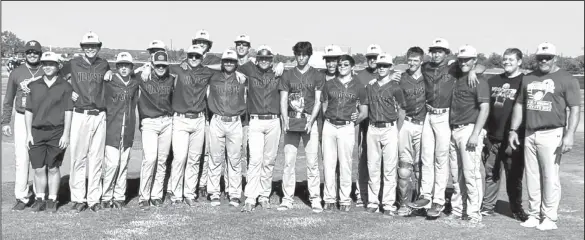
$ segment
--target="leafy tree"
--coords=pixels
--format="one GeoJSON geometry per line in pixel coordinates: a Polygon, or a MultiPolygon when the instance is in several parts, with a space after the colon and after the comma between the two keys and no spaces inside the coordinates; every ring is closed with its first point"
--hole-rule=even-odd
{"type": "Polygon", "coordinates": [[[1,50],[1,54],[4,58],[5,57],[9,54],[15,54],[16,52],[24,47],[25,43],[22,39],[18,38],[13,32],[9,31],[3,31],[2,34],[1,50]]]}
{"type": "Polygon", "coordinates": [[[364,54],[360,53],[355,53],[357,54],[353,54],[352,57],[353,57],[356,64],[361,64],[366,63],[367,60],[364,54]]]}
{"type": "Polygon", "coordinates": [[[502,56],[496,53],[492,53],[488,59],[487,60],[486,65],[487,63],[486,68],[498,68],[502,66],[502,56]]]}

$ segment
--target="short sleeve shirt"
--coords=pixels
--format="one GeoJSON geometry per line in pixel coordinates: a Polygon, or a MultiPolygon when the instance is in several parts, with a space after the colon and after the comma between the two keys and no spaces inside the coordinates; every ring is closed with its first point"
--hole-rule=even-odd
{"type": "Polygon", "coordinates": [[[479,106],[483,103],[490,103],[490,93],[489,86],[486,80],[483,76],[478,77],[479,82],[476,87],[470,87],[468,83],[468,78],[466,74],[456,79],[454,85],[452,100],[449,117],[450,117],[450,124],[453,125],[469,124],[476,123],[480,110],[479,106]]]}
{"type": "Polygon", "coordinates": [[[394,81],[391,81],[381,86],[380,86],[379,82],[366,86],[368,110],[369,119],[371,123],[386,123],[394,121],[398,119],[398,113],[397,111],[398,107],[403,108],[406,104],[403,92],[399,84],[394,81]]]}
{"type": "Polygon", "coordinates": [[[365,87],[355,78],[344,84],[337,78],[336,78],[326,82],[321,95],[321,102],[328,102],[327,108],[325,112],[325,118],[328,119],[342,121],[351,121],[351,115],[355,112],[359,105],[367,104],[367,101],[365,87]]]}
{"type": "Polygon", "coordinates": [[[278,89],[281,91],[287,91],[288,93],[289,112],[294,112],[301,111],[304,113],[311,114],[316,101],[320,100],[316,98],[315,91],[321,91],[325,82],[325,75],[311,66],[305,73],[301,73],[295,66],[295,68],[285,71],[282,76],[278,89]]]}

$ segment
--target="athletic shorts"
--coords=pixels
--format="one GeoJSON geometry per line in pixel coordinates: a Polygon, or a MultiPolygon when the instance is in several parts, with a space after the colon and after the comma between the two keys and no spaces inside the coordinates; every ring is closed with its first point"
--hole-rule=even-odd
{"type": "Polygon", "coordinates": [[[59,148],[59,142],[64,130],[63,126],[58,126],[56,127],[36,128],[32,128],[33,143],[30,147],[29,152],[30,161],[33,169],[41,168],[46,166],[49,168],[60,167],[62,163],[65,151],[64,149],[59,148]]]}

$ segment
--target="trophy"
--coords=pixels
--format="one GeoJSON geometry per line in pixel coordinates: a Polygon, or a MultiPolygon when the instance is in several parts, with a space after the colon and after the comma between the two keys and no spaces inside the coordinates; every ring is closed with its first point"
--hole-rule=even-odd
{"type": "Polygon", "coordinates": [[[305,104],[302,92],[297,93],[291,93],[289,96],[289,105],[293,112],[291,113],[289,112],[289,131],[294,132],[304,132],[306,124],[307,124],[307,120],[303,112],[305,104]]]}

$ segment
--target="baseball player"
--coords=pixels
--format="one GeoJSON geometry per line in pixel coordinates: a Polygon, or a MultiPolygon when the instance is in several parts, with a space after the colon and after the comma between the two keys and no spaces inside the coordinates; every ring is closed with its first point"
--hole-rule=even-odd
{"type": "Polygon", "coordinates": [[[503,65],[505,72],[499,75],[493,76],[488,82],[491,94],[490,107],[490,112],[486,124],[486,134],[483,160],[485,165],[485,191],[481,213],[485,216],[490,216],[494,214],[494,208],[496,204],[500,183],[500,168],[503,163],[506,176],[506,188],[512,213],[515,219],[525,222],[528,217],[522,207],[522,180],[524,173],[524,131],[524,124],[520,125],[517,132],[520,136],[521,143],[513,150],[510,148],[507,140],[511,121],[512,110],[515,102],[519,94],[522,81],[524,75],[519,68],[522,63],[522,58],[523,54],[518,48],[510,48],[505,50],[503,57],[503,65]]]}
{"type": "Polygon", "coordinates": [[[220,65],[221,59],[217,56],[210,54],[208,54],[213,45],[213,41],[211,41],[210,35],[208,31],[202,29],[198,31],[197,31],[195,36],[192,40],[192,45],[198,45],[202,48],[204,49],[204,53],[202,62],[201,64],[210,68],[215,69],[220,69],[220,65]]]}
{"type": "Polygon", "coordinates": [[[27,101],[27,93],[24,92],[21,83],[26,87],[34,79],[39,79],[43,73],[42,68],[40,63],[42,51],[41,44],[35,40],[30,40],[25,45],[26,63],[14,69],[9,76],[3,105],[2,126],[2,131],[5,136],[12,136],[12,129],[10,123],[14,106],[16,113],[14,123],[15,170],[15,187],[14,191],[16,202],[12,210],[17,211],[23,210],[29,202],[32,192],[29,191],[28,178],[29,180],[29,155],[27,150],[25,120],[25,109],[27,101]]]}
{"type": "Polygon", "coordinates": [[[140,175],[139,206],[142,210],[148,210],[151,203],[155,207],[162,205],[163,186],[166,172],[166,163],[170,148],[171,143],[173,122],[172,116],[173,110],[171,104],[172,93],[174,88],[176,76],[170,73],[169,69],[168,54],[161,51],[154,54],[152,60],[154,71],[151,75],[150,80],[141,78],[140,85],[140,91],[138,101],[138,109],[142,134],[143,158],[140,175]]]}
{"type": "Polygon", "coordinates": [[[52,52],[44,52],[41,59],[44,73],[42,81],[36,81],[30,84],[30,92],[27,96],[27,102],[25,116],[26,133],[27,138],[26,142],[32,166],[35,172],[34,177],[36,198],[35,202],[31,208],[33,212],[42,211],[46,209],[53,213],[57,211],[57,196],[60,185],[60,173],[59,168],[62,162],[65,150],[69,142],[73,104],[71,99],[72,89],[71,85],[65,80],[58,76],[59,66],[58,56],[52,52]],[[48,185],[48,200],[45,202],[45,190],[48,185]]]}
{"type": "Polygon", "coordinates": [[[485,135],[484,125],[487,119],[489,112],[490,95],[489,86],[486,80],[480,77],[478,85],[474,87],[469,86],[468,81],[468,74],[470,70],[474,68],[477,61],[477,52],[475,48],[469,45],[464,45],[459,48],[458,55],[458,63],[459,69],[455,72],[456,79],[453,86],[452,97],[449,116],[449,121],[451,129],[451,137],[450,146],[455,156],[451,157],[450,169],[452,174],[454,185],[461,183],[460,187],[454,187],[454,191],[451,203],[453,207],[452,218],[461,218],[464,214],[463,209],[462,196],[466,196],[467,209],[466,213],[471,224],[476,224],[482,221],[482,215],[480,212],[481,203],[483,199],[483,184],[480,170],[481,166],[481,157],[483,146],[483,142],[485,135]]]}
{"type": "MultiPolygon", "coordinates": [[[[418,210],[422,208],[428,209],[427,216],[434,217],[438,217],[444,209],[445,199],[445,191],[448,180],[449,172],[448,164],[449,154],[449,146],[451,130],[449,124],[449,107],[451,103],[452,93],[456,77],[455,74],[458,68],[458,64],[450,64],[446,57],[450,52],[448,43],[445,39],[437,38],[433,42],[429,50],[431,54],[431,61],[423,64],[421,67],[425,83],[425,93],[427,113],[423,125],[423,129],[421,137],[421,172],[420,193],[418,199],[414,202],[407,205],[418,210]]],[[[477,64],[474,69],[469,72],[468,84],[473,87],[477,79],[475,73],[485,69],[482,65],[477,64]]]]}
{"type": "Polygon", "coordinates": [[[409,67],[402,75],[400,82],[400,87],[403,93],[405,101],[404,111],[406,115],[402,126],[399,132],[398,151],[399,156],[398,169],[398,186],[400,195],[400,206],[397,213],[400,216],[407,216],[411,215],[412,211],[407,205],[418,195],[418,180],[420,177],[420,159],[421,137],[424,119],[426,114],[425,99],[425,86],[420,66],[423,62],[424,52],[420,47],[410,47],[406,55],[409,67]]]}
{"type": "Polygon", "coordinates": [[[83,56],[77,57],[63,64],[63,75],[71,74],[71,84],[74,90],[79,96],[74,106],[71,128],[80,134],[71,135],[71,156],[72,160],[70,178],[71,200],[73,204],[70,210],[78,213],[86,209],[86,192],[87,194],[87,202],[93,212],[101,209],[100,200],[102,192],[102,187],[100,179],[102,175],[102,166],[104,158],[106,133],[106,122],[105,105],[103,97],[103,82],[106,72],[110,70],[109,63],[98,55],[102,45],[97,34],[91,31],[83,36],[80,45],[84,52],[83,56]],[[86,190],[85,175],[88,170],[88,185],[86,190]]]}
{"type": "Polygon", "coordinates": [[[21,63],[15,56],[11,56],[7,62],[6,64],[7,68],[9,74],[15,69],[19,67],[21,63]]]}
{"type": "MultiPolygon", "coordinates": [[[[154,40],[150,42],[148,47],[147,50],[149,53],[150,58],[152,59],[153,54],[159,51],[167,52],[166,51],[166,46],[163,41],[159,40],[154,40]]],[[[148,62],[143,65],[139,67],[134,70],[134,73],[142,72],[146,76],[141,76],[144,78],[150,75],[151,72],[153,67],[152,62],[148,62]],[[145,71],[148,67],[149,71],[145,71]]]]}
{"type": "Polygon", "coordinates": [[[239,82],[235,73],[237,66],[237,56],[235,51],[227,49],[222,55],[222,71],[214,71],[209,82],[208,107],[213,114],[209,127],[211,160],[208,165],[209,167],[209,182],[208,193],[210,196],[212,206],[220,206],[220,185],[221,165],[224,158],[224,151],[227,151],[227,164],[226,168],[228,168],[230,205],[236,207],[240,205],[240,198],[242,189],[241,182],[242,178],[241,169],[241,163],[242,125],[240,117],[246,110],[245,94],[246,82],[239,82]]]}
{"type": "Polygon", "coordinates": [[[256,59],[257,63],[248,62],[237,69],[248,77],[248,86],[247,107],[250,119],[249,125],[249,132],[250,158],[247,175],[247,183],[244,194],[246,199],[242,212],[249,212],[253,210],[258,202],[262,208],[269,209],[270,207],[269,197],[272,190],[272,177],[280,140],[281,130],[279,96],[278,86],[280,79],[272,69],[273,53],[271,48],[262,44],[257,50],[256,59]]]}
{"type": "Polygon", "coordinates": [[[351,118],[357,106],[359,106],[359,116],[356,122],[357,124],[366,118],[368,113],[365,86],[352,77],[351,73],[355,64],[354,59],[348,55],[339,56],[338,65],[339,74],[337,78],[330,80],[325,83],[321,97],[321,102],[328,102],[328,106],[324,113],[325,117],[325,122],[323,128],[323,159],[325,180],[324,201],[324,210],[331,210],[335,209],[336,197],[336,166],[339,158],[339,175],[340,181],[339,198],[340,210],[346,212],[350,210],[351,202],[350,196],[352,184],[351,178],[352,166],[352,158],[355,142],[355,125],[351,118]]]}
{"type": "MultiPolygon", "coordinates": [[[[169,190],[171,197],[171,201],[176,204],[181,202],[184,198],[185,203],[190,206],[194,206],[197,196],[196,187],[198,183],[198,177],[200,170],[200,161],[202,153],[204,149],[205,131],[205,109],[207,104],[206,93],[209,80],[213,72],[208,68],[201,65],[204,49],[197,45],[191,45],[187,51],[187,63],[190,68],[186,71],[182,69],[177,65],[171,66],[171,72],[177,75],[177,81],[172,98],[172,107],[174,112],[173,121],[172,145],[174,157],[172,163],[172,168],[169,181],[169,190]]],[[[208,169],[202,169],[204,172],[208,169]]]]}
{"type": "Polygon", "coordinates": [[[561,188],[559,170],[562,154],[569,152],[572,148],[574,143],[574,134],[579,123],[580,106],[581,100],[579,82],[571,75],[557,66],[556,48],[552,43],[544,42],[537,47],[536,58],[538,65],[538,69],[523,78],[522,88],[513,110],[512,121],[509,136],[509,143],[514,150],[520,144],[518,130],[524,118],[526,126],[524,145],[525,167],[529,206],[528,211],[529,219],[520,224],[525,227],[535,227],[540,230],[557,230],[558,210],[561,194],[561,188]],[[566,112],[569,107],[568,126],[566,112]]]}
{"type": "Polygon", "coordinates": [[[320,99],[321,91],[325,82],[324,75],[307,64],[311,56],[313,51],[311,42],[297,42],[293,48],[294,53],[297,64],[295,68],[286,71],[282,77],[278,88],[281,92],[281,98],[280,102],[282,123],[285,131],[284,140],[284,149],[285,161],[282,180],[283,198],[281,203],[277,210],[287,210],[292,208],[296,181],[295,174],[295,165],[299,143],[301,139],[304,144],[306,155],[308,185],[312,210],[315,212],[322,212],[320,192],[320,176],[318,162],[319,140],[319,133],[316,124],[314,124],[317,119],[320,108],[320,99]],[[306,122],[305,127],[299,126],[302,130],[290,128],[289,123],[292,121],[299,123],[306,122]]]}
{"type": "Polygon", "coordinates": [[[135,110],[137,105],[138,93],[140,81],[133,73],[133,59],[130,53],[126,52],[122,52],[117,55],[116,64],[117,71],[112,80],[104,83],[104,92],[106,111],[106,138],[104,170],[102,200],[102,208],[113,208],[120,209],[124,207],[127,178],[127,174],[128,162],[134,138],[136,117],[135,110]]]}
{"type": "Polygon", "coordinates": [[[404,110],[405,102],[403,93],[399,83],[390,79],[390,73],[392,70],[392,56],[386,53],[380,53],[377,58],[377,72],[379,76],[377,82],[371,85],[367,85],[368,109],[370,121],[366,139],[368,146],[367,168],[369,173],[368,190],[369,188],[367,211],[371,213],[378,212],[380,205],[379,199],[380,185],[380,176],[383,175],[382,207],[384,214],[391,216],[396,215],[397,208],[394,206],[396,195],[396,178],[398,158],[398,134],[403,123],[404,119],[404,110]]]}

